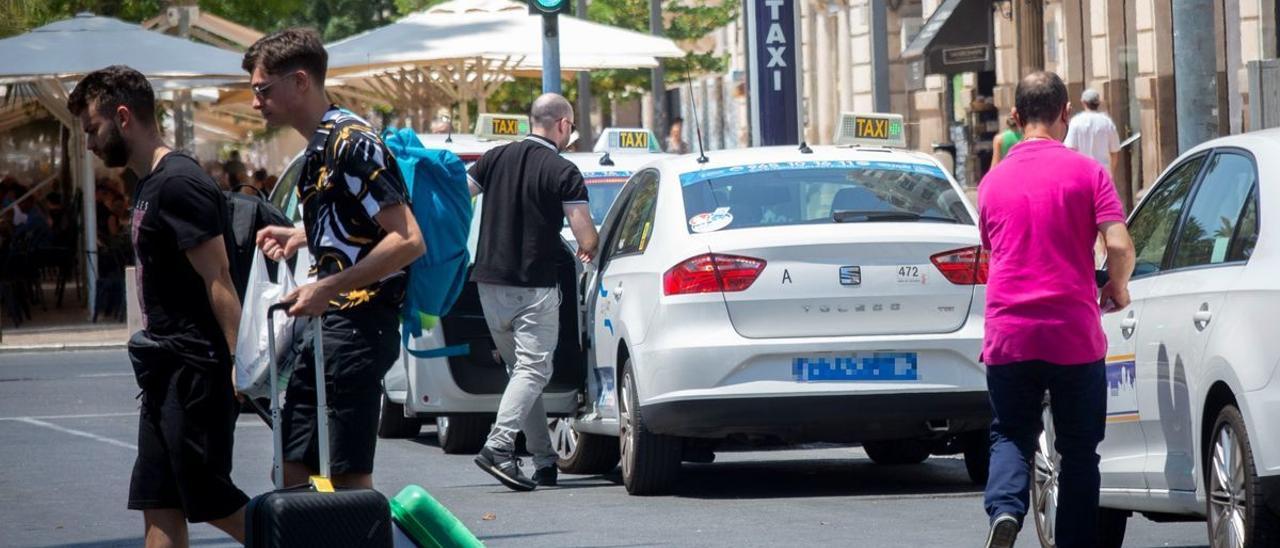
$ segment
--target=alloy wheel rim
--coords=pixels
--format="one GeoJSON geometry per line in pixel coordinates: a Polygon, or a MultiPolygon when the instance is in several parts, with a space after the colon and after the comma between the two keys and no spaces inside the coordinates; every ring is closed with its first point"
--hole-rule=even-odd
{"type": "Polygon", "coordinates": [[[1055,435],[1051,412],[1046,406],[1042,414],[1043,429],[1038,439],[1038,449],[1033,462],[1034,467],[1033,474],[1034,489],[1032,495],[1037,529],[1042,545],[1047,546],[1055,545],[1056,534],[1055,530],[1059,483],[1060,458],[1054,447],[1055,435]]]}
{"type": "Polygon", "coordinates": [[[578,442],[578,434],[573,428],[573,423],[572,419],[564,418],[552,418],[549,427],[551,434],[551,438],[553,447],[559,457],[565,460],[571,459],[575,453],[578,442]]]}
{"type": "Polygon", "coordinates": [[[447,437],[447,433],[449,426],[449,421],[448,417],[442,416],[436,417],[436,422],[438,438],[442,439],[447,437]]]}
{"type": "Polygon", "coordinates": [[[1246,527],[1245,519],[1247,508],[1246,476],[1241,441],[1230,424],[1223,424],[1217,431],[1214,441],[1210,472],[1209,513],[1210,541],[1215,548],[1241,548],[1245,545],[1246,527]]]}
{"type": "Polygon", "coordinates": [[[621,459],[624,477],[630,477],[633,465],[634,429],[632,422],[632,413],[633,403],[631,393],[629,376],[624,376],[622,386],[622,397],[619,402],[620,444],[621,459]]]}

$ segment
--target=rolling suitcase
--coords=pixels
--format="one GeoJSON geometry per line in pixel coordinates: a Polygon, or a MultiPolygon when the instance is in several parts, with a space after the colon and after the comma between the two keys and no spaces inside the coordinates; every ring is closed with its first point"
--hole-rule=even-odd
{"type": "Polygon", "coordinates": [[[423,488],[416,485],[409,485],[390,501],[391,512],[398,530],[404,534],[416,548],[480,548],[484,546],[467,527],[423,488]]]}
{"type": "MultiPolygon", "coordinates": [[[[314,331],[316,384],[320,476],[312,476],[310,485],[287,488],[283,486],[283,438],[280,426],[281,410],[280,394],[274,385],[270,390],[274,462],[273,476],[276,490],[253,498],[246,509],[246,546],[267,548],[294,547],[349,547],[392,548],[391,513],[387,499],[378,491],[370,489],[334,489],[330,481],[328,424],[321,328],[321,320],[312,321],[314,331]]],[[[274,336],[269,336],[270,379],[278,379],[274,336]]],[[[271,305],[268,310],[269,333],[274,334],[274,313],[288,309],[289,303],[271,305]]]]}

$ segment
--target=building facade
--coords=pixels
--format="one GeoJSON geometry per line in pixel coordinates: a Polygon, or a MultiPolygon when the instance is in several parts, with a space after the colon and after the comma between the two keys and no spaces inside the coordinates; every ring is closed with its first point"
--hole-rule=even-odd
{"type": "MultiPolygon", "coordinates": [[[[1097,88],[1126,145],[1114,174],[1123,197],[1130,205],[1178,154],[1172,2],[1166,0],[797,0],[800,4],[805,136],[808,143],[830,143],[841,111],[875,111],[877,102],[907,117],[909,147],[936,154],[966,185],[975,186],[989,163],[991,137],[1001,129],[1013,103],[1014,89],[1021,75],[1039,66],[1058,73],[1067,82],[1074,111],[1082,108],[1077,99],[1085,88],[1097,88]],[[985,43],[989,57],[982,70],[950,73],[943,70],[922,70],[919,56],[940,47],[974,55],[985,43]],[[876,26],[881,13],[884,26],[876,26]]],[[[1213,12],[1194,15],[1214,25],[1216,60],[1217,108],[1214,114],[1221,134],[1249,131],[1249,62],[1277,58],[1277,9],[1275,0],[1212,0],[1213,12]]],[[[729,57],[729,72],[702,78],[681,89],[678,114],[690,121],[695,101],[710,149],[747,145],[745,16],[713,35],[708,48],[729,57]]]]}

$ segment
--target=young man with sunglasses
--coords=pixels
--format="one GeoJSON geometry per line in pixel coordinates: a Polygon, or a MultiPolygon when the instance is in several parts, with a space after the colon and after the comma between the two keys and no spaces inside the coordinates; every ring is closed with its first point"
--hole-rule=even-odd
{"type": "Polygon", "coordinates": [[[556,455],[551,444],[542,394],[553,373],[552,359],[559,339],[559,309],[562,297],[556,274],[561,260],[570,260],[563,247],[560,232],[566,216],[578,244],[577,258],[588,263],[595,255],[599,239],[589,212],[587,191],[580,170],[558,153],[566,149],[575,130],[573,107],[558,94],[545,94],[535,100],[531,110],[532,133],[523,140],[488,151],[468,172],[472,195],[484,193],[477,257],[473,273],[488,326],[510,377],[500,403],[496,421],[484,448],[475,459],[478,466],[515,491],[530,491],[540,485],[553,486],[557,483],[556,455]],[[533,478],[525,477],[514,454],[515,437],[523,431],[536,468],[533,478]]]}
{"type": "MultiPolygon", "coordinates": [[[[408,204],[407,189],[394,158],[366,120],[329,103],[323,86],[328,56],[314,30],[291,28],[268,35],[247,49],[242,67],[251,74],[253,105],[272,127],[291,127],[308,139],[303,168],[296,188],[305,228],[269,227],[259,232],[258,244],[269,259],[284,260],[305,244],[316,261],[313,272],[317,280],[296,290],[283,301],[293,303],[289,315],[316,317],[321,322],[330,425],[332,479],[336,486],[372,488],[372,473],[383,376],[399,356],[399,314],[407,283],[406,267],[426,250],[417,222],[408,204]]],[[[286,485],[302,484],[318,468],[318,439],[313,345],[307,344],[288,384],[281,421],[284,437],[284,474],[286,485]]],[[[263,307],[268,303],[245,303],[263,307]]]]}

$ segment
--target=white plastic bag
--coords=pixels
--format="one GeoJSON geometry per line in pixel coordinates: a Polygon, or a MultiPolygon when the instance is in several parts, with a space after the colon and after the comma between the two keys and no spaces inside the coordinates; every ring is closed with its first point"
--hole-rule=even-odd
{"type": "MultiPolygon", "coordinates": [[[[269,306],[279,302],[297,287],[297,274],[289,272],[287,262],[281,262],[277,271],[278,282],[271,282],[262,250],[255,250],[253,262],[250,270],[237,338],[236,359],[236,386],[240,393],[253,398],[269,396],[268,378],[269,354],[267,311],[269,306]]],[[[275,319],[275,329],[277,357],[284,352],[292,342],[288,336],[291,332],[294,319],[279,313],[275,319]]],[[[303,269],[304,257],[300,256],[297,262],[300,270],[305,273],[308,265],[303,269]]],[[[281,376],[287,377],[289,369],[280,363],[281,376]]]]}

